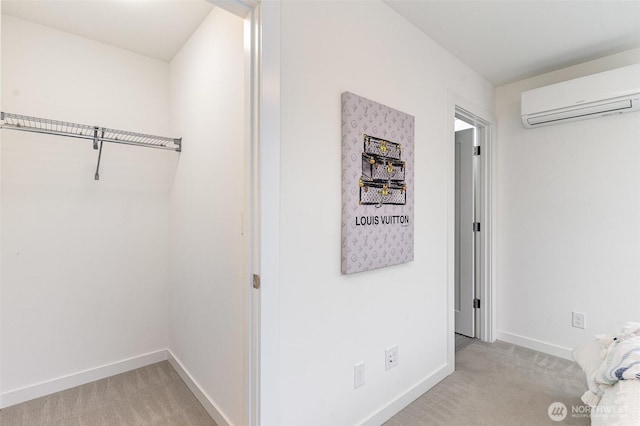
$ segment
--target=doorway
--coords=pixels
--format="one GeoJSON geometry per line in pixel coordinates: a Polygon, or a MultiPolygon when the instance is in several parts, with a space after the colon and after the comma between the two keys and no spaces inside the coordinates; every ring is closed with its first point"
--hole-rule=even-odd
{"type": "Polygon", "coordinates": [[[492,341],[491,326],[491,292],[489,275],[490,251],[490,204],[487,200],[490,196],[489,185],[489,148],[491,123],[456,105],[454,114],[455,172],[455,193],[454,197],[455,213],[453,244],[454,248],[454,330],[456,334],[456,347],[464,346],[464,342],[469,342],[463,337],[492,341]]]}
{"type": "Polygon", "coordinates": [[[456,117],[455,122],[455,235],[455,291],[455,333],[472,338],[476,337],[475,327],[476,323],[474,302],[476,293],[476,284],[477,280],[475,269],[477,262],[475,258],[476,252],[475,242],[476,238],[475,226],[477,213],[476,204],[478,200],[477,193],[477,178],[476,167],[477,163],[476,146],[476,129],[474,125],[462,119],[456,117]]]}

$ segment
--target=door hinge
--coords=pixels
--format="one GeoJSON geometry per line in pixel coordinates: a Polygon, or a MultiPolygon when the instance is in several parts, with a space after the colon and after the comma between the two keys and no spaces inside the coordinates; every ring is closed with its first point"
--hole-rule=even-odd
{"type": "Polygon", "coordinates": [[[261,284],[260,279],[260,275],[256,274],[253,274],[253,288],[255,289],[259,289],[261,284]]]}
{"type": "Polygon", "coordinates": [[[481,155],[481,146],[474,146],[474,155],[478,156],[481,155]]]}
{"type": "Polygon", "coordinates": [[[480,222],[474,222],[473,225],[473,232],[480,232],[480,222]]]}
{"type": "Polygon", "coordinates": [[[477,298],[473,300],[473,305],[474,309],[480,309],[480,299],[477,299],[477,298]]]}

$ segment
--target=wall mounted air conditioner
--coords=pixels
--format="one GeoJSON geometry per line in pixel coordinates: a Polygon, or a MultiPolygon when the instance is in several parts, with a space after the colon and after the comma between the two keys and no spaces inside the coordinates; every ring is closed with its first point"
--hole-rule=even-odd
{"type": "Polygon", "coordinates": [[[620,68],[523,92],[521,96],[521,105],[522,121],[525,128],[533,128],[542,126],[629,112],[640,110],[640,63],[620,68]]]}

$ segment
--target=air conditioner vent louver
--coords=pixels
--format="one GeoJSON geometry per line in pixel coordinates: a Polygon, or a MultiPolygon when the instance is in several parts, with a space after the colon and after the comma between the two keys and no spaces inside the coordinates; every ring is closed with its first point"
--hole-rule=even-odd
{"type": "Polygon", "coordinates": [[[629,66],[528,91],[522,93],[521,101],[523,126],[530,128],[630,112],[640,110],[640,64],[629,66]]]}

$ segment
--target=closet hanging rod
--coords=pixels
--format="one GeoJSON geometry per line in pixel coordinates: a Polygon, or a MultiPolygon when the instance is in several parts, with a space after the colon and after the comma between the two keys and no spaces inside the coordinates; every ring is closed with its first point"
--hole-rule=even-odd
{"type": "Polygon", "coordinates": [[[175,151],[180,153],[182,144],[182,139],[147,134],[67,122],[9,113],[0,112],[1,123],[0,128],[69,137],[92,140],[97,150],[97,142],[107,142],[175,151]]]}

